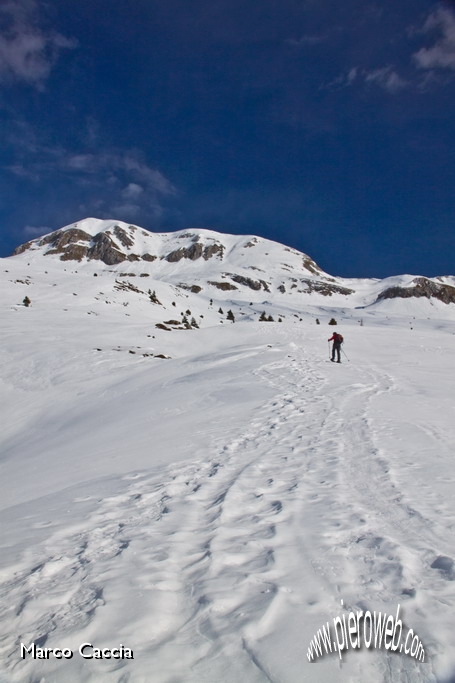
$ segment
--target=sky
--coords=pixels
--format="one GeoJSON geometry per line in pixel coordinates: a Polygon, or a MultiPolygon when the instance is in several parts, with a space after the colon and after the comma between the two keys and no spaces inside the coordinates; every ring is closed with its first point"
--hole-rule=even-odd
{"type": "Polygon", "coordinates": [[[236,234],[254,234],[290,245],[312,256],[326,272],[347,277],[382,277],[404,273],[432,276],[455,274],[455,2],[330,0],[165,0],[0,0],[0,256],[7,256],[19,244],[88,216],[123,220],[159,233],[197,226],[236,234]]]}

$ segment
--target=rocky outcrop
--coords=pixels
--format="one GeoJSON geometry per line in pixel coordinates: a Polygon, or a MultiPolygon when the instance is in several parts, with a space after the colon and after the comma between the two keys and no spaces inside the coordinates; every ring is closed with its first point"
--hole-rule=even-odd
{"type": "MultiPolygon", "coordinates": [[[[88,248],[85,246],[77,244],[73,244],[68,246],[63,252],[59,258],[63,261],[82,261],[83,258],[87,256],[88,252],[88,248]]],[[[51,251],[46,253],[52,253],[51,251]]]]}
{"type": "Polygon", "coordinates": [[[224,246],[218,243],[215,243],[204,247],[201,242],[196,241],[188,247],[182,247],[169,253],[164,257],[167,261],[172,263],[180,261],[182,259],[188,259],[194,261],[202,257],[207,260],[217,255],[222,259],[224,252],[224,246]]]}
{"type": "Polygon", "coordinates": [[[205,247],[203,253],[203,259],[208,260],[214,256],[218,256],[222,260],[224,253],[224,249],[225,249],[223,245],[218,243],[214,243],[216,244],[210,245],[205,247]]]}
{"type": "Polygon", "coordinates": [[[141,294],[145,294],[145,292],[144,292],[134,285],[132,283],[123,281],[116,280],[114,285],[114,289],[120,291],[129,291],[141,294]]]}
{"type": "Polygon", "coordinates": [[[44,246],[50,243],[55,250],[63,250],[67,245],[79,242],[84,242],[89,243],[92,239],[90,235],[81,229],[75,228],[65,231],[57,231],[46,236],[39,241],[39,246],[44,246]]]}
{"type": "MultiPolygon", "coordinates": [[[[110,231],[100,232],[93,237],[77,227],[65,230],[59,230],[49,234],[40,240],[31,241],[19,246],[12,255],[20,254],[34,247],[49,247],[44,255],[59,255],[62,261],[80,261],[84,258],[101,261],[107,265],[115,265],[127,261],[133,262],[142,260],[153,262],[157,257],[147,253],[141,256],[134,253],[125,254],[115,242],[110,231]]],[[[127,250],[134,246],[133,236],[119,226],[115,226],[112,231],[116,238],[127,250]]],[[[136,229],[131,226],[131,230],[136,229]]]]}
{"type": "Polygon", "coordinates": [[[59,230],[49,234],[40,240],[33,240],[21,245],[14,250],[13,255],[21,254],[28,250],[38,246],[45,246],[50,245],[51,248],[45,253],[52,254],[61,254],[66,256],[63,260],[68,260],[72,258],[79,260],[86,255],[91,236],[80,229],[71,229],[73,230],[63,231],[59,230]],[[85,245],[75,243],[85,242],[85,245]]]}
{"type": "Polygon", "coordinates": [[[409,287],[405,287],[395,286],[388,288],[380,293],[377,298],[377,301],[396,298],[419,298],[424,297],[429,299],[434,298],[446,304],[455,303],[455,287],[449,285],[436,283],[424,277],[418,277],[413,279],[413,286],[409,287]]]}
{"type": "Polygon", "coordinates": [[[242,285],[246,286],[255,291],[260,291],[258,290],[264,289],[264,291],[270,292],[268,284],[263,280],[254,280],[245,276],[236,274],[228,274],[229,277],[235,282],[242,285]]]}
{"type": "Polygon", "coordinates": [[[193,293],[199,293],[202,291],[202,287],[194,284],[192,285],[184,283],[180,283],[179,286],[181,288],[192,292],[193,293]]]}
{"type": "Polygon", "coordinates": [[[25,243],[21,245],[20,245],[13,251],[12,256],[15,256],[23,253],[33,247],[34,242],[33,241],[29,241],[25,243]]]}
{"type": "Polygon", "coordinates": [[[56,231],[46,236],[38,241],[27,242],[16,249],[13,255],[22,253],[36,245],[41,246],[50,246],[46,253],[50,255],[55,254],[60,254],[61,260],[73,260],[80,261],[87,256],[91,237],[89,234],[79,229],[75,228],[67,231],[56,231]]]}
{"type": "Polygon", "coordinates": [[[201,243],[197,243],[187,247],[183,247],[173,251],[168,254],[164,257],[168,262],[173,263],[178,262],[182,259],[196,260],[202,256],[203,248],[201,243]]]}
{"type": "Polygon", "coordinates": [[[93,239],[93,246],[89,249],[87,254],[88,258],[102,261],[107,265],[114,265],[122,262],[126,260],[126,255],[117,249],[109,235],[105,233],[98,233],[93,239]]]}
{"type": "Polygon", "coordinates": [[[237,290],[238,288],[234,285],[231,283],[225,281],[221,282],[213,281],[208,281],[208,285],[209,284],[223,291],[237,290]]]}
{"type": "Polygon", "coordinates": [[[315,292],[324,296],[331,296],[334,294],[339,294],[347,296],[353,294],[354,290],[344,287],[337,285],[330,284],[325,282],[309,280],[304,279],[299,281],[306,286],[306,290],[302,290],[309,293],[315,292]]]}
{"type": "Polygon", "coordinates": [[[119,226],[114,226],[114,234],[123,246],[127,248],[131,248],[134,244],[134,240],[128,235],[126,231],[119,226]]]}
{"type": "Polygon", "coordinates": [[[311,273],[316,275],[321,273],[321,270],[317,264],[310,258],[306,256],[303,259],[303,267],[311,273]]]}

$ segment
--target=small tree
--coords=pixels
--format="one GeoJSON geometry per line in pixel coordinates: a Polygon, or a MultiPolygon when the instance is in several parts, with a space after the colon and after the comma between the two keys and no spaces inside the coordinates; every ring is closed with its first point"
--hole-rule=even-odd
{"type": "Polygon", "coordinates": [[[161,304],[156,295],[155,289],[152,293],[150,289],[148,291],[149,297],[151,302],[155,304],[161,304]]]}
{"type": "Polygon", "coordinates": [[[320,323],[319,319],[317,317],[316,319],[316,324],[319,325],[320,323]]]}
{"type": "Polygon", "coordinates": [[[27,307],[29,307],[31,303],[31,301],[28,296],[25,296],[24,300],[23,298],[23,305],[27,307]]]}
{"type": "Polygon", "coordinates": [[[190,325],[195,328],[199,328],[199,326],[197,322],[194,317],[192,317],[190,325]]]}
{"type": "Polygon", "coordinates": [[[233,310],[229,310],[227,314],[227,320],[231,320],[229,321],[235,322],[235,317],[232,311],[233,310]]]}
{"type": "Polygon", "coordinates": [[[219,314],[222,315],[224,314],[222,313],[224,313],[222,308],[220,307],[218,311],[219,314]]]}
{"type": "Polygon", "coordinates": [[[272,322],[274,321],[274,319],[272,315],[269,315],[267,319],[267,321],[272,322]]]}
{"type": "Polygon", "coordinates": [[[332,317],[328,324],[331,325],[337,325],[337,321],[333,318],[332,317]]]}
{"type": "Polygon", "coordinates": [[[265,311],[263,311],[260,316],[259,321],[264,322],[262,321],[267,321],[267,317],[265,311]]]}

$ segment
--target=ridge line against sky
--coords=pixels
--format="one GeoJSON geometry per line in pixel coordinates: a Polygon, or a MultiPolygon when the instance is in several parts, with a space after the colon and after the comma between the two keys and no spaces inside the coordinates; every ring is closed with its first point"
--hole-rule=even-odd
{"type": "Polygon", "coordinates": [[[195,226],[236,234],[255,234],[292,246],[312,256],[325,271],[338,275],[382,277],[405,272],[434,276],[454,273],[455,99],[455,2],[390,2],[265,0],[261,3],[236,0],[167,0],[116,1],[5,0],[0,7],[0,188],[0,256],[8,256],[16,245],[90,215],[127,221],[159,233],[195,226]]]}

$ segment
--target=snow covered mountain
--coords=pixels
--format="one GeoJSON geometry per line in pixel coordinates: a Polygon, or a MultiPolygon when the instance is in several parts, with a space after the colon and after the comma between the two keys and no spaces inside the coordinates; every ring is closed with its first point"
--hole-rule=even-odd
{"type": "MultiPolygon", "coordinates": [[[[235,236],[207,230],[190,229],[171,233],[155,234],[125,223],[90,218],[68,226],[18,247],[13,254],[20,257],[20,263],[39,270],[51,264],[55,269],[60,262],[72,273],[95,274],[109,280],[108,290],[111,296],[117,290],[139,294],[151,288],[159,291],[158,298],[168,299],[172,291],[178,296],[185,292],[192,306],[198,310],[209,300],[228,301],[235,307],[251,303],[256,314],[258,305],[264,305],[267,315],[285,316],[298,313],[309,306],[317,313],[317,307],[351,310],[362,309],[399,299],[422,299],[425,303],[416,309],[422,314],[452,314],[452,305],[455,301],[455,278],[449,276],[432,279],[405,275],[379,280],[359,280],[333,277],[326,273],[307,255],[280,244],[253,236],[235,236]]],[[[414,310],[403,305],[400,310],[414,310]]]]}
{"type": "Polygon", "coordinates": [[[429,279],[405,274],[384,280],[336,278],[324,273],[309,256],[271,241],[194,229],[159,235],[123,223],[88,219],[21,246],[14,256],[0,260],[0,401],[2,408],[0,450],[0,683],[239,683],[354,683],[449,683],[455,679],[454,618],[455,543],[453,394],[455,317],[453,276],[429,279]],[[410,629],[424,648],[425,662],[380,643],[318,653],[313,638],[337,617],[350,628],[350,614],[396,615],[399,605],[404,645],[410,629]],[[330,363],[327,340],[334,328],[345,335],[341,365],[330,363]],[[88,655],[108,649],[114,656],[84,658],[88,655]],[[314,662],[307,658],[311,642],[314,662]]]}

